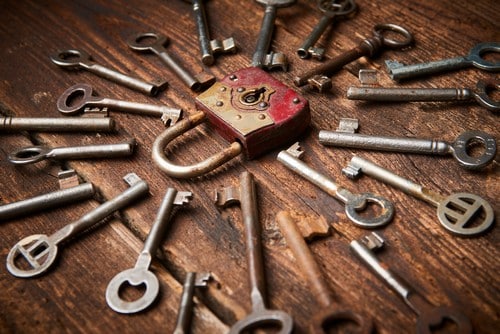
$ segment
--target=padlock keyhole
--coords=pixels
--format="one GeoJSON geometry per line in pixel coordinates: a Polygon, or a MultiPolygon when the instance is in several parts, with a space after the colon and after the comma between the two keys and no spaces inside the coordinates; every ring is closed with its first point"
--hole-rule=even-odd
{"type": "Polygon", "coordinates": [[[266,91],[266,87],[261,87],[261,88],[249,91],[241,97],[241,102],[247,105],[254,105],[260,102],[262,99],[266,91]]]}

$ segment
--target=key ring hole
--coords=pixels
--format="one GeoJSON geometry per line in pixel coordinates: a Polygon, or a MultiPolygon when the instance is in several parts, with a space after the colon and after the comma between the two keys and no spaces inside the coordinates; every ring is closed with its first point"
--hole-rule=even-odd
{"type": "Polygon", "coordinates": [[[497,147],[495,138],[489,134],[479,131],[468,131],[461,134],[452,145],[452,152],[457,161],[465,168],[472,169],[480,169],[492,162],[495,157],[497,147]]]}
{"type": "Polygon", "coordinates": [[[373,27],[375,35],[379,36],[382,40],[383,45],[390,48],[402,48],[408,46],[413,43],[414,39],[412,34],[406,29],[398,25],[394,24],[378,24],[373,27]],[[383,37],[388,34],[389,36],[396,35],[400,35],[405,39],[400,40],[383,37]]]}
{"type": "Polygon", "coordinates": [[[495,82],[489,81],[485,81],[481,80],[477,82],[475,93],[474,91],[474,96],[477,102],[484,107],[489,110],[494,111],[500,111],[500,84],[495,82]]]}
{"type": "Polygon", "coordinates": [[[89,101],[92,94],[93,90],[91,86],[86,84],[77,84],[67,89],[59,98],[57,102],[57,107],[60,112],[66,114],[75,114],[82,110],[89,101]]]}
{"type": "Polygon", "coordinates": [[[58,55],[51,56],[51,60],[56,64],[60,66],[67,67],[77,67],[83,62],[91,60],[91,58],[89,54],[83,51],[74,49],[62,51],[57,54],[58,55]]]}
{"type": "Polygon", "coordinates": [[[467,142],[466,145],[465,150],[467,155],[474,158],[478,158],[482,156],[486,153],[486,144],[483,139],[477,138],[473,138],[467,142]]]}
{"type": "Polygon", "coordinates": [[[357,5],[355,4],[354,0],[320,0],[318,6],[321,12],[326,16],[332,18],[336,16],[342,16],[347,15],[353,13],[357,9],[357,5]]]}
{"type": "Polygon", "coordinates": [[[136,301],[140,299],[145,295],[147,288],[146,284],[143,282],[137,285],[130,284],[130,282],[128,281],[124,281],[120,286],[118,290],[118,294],[119,298],[126,302],[132,302],[136,301]]]}
{"type": "Polygon", "coordinates": [[[472,62],[475,67],[485,70],[490,71],[495,71],[500,69],[500,43],[480,43],[475,46],[469,53],[468,58],[472,62]]]}
{"type": "Polygon", "coordinates": [[[141,33],[136,35],[129,39],[127,43],[132,49],[140,51],[145,51],[150,50],[156,46],[164,46],[168,40],[166,36],[152,32],[145,33],[141,33]]]}
{"type": "Polygon", "coordinates": [[[28,147],[20,149],[11,153],[8,158],[11,163],[18,164],[25,164],[37,162],[45,159],[46,155],[50,150],[49,148],[42,146],[34,146],[32,147],[28,147]]]}

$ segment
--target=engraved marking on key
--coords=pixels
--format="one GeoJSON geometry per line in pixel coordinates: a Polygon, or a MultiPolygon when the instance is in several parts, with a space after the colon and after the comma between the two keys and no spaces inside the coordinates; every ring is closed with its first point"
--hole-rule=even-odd
{"type": "Polygon", "coordinates": [[[70,50],[62,51],[50,57],[51,61],[57,65],[71,70],[76,69],[84,69],[101,77],[148,95],[154,96],[167,87],[167,82],[156,84],[149,83],[139,79],[120,73],[116,71],[100,65],[93,62],[89,54],[81,50],[72,49],[70,50]]]}
{"type": "Polygon", "coordinates": [[[456,325],[457,333],[462,334],[472,333],[473,329],[470,321],[458,308],[446,306],[436,306],[430,303],[425,297],[420,294],[404,280],[396,274],[392,272],[387,264],[377,259],[374,251],[383,247],[384,241],[377,233],[373,233],[359,240],[353,240],[350,244],[350,248],[369,269],[381,280],[401,297],[405,302],[417,315],[416,332],[419,334],[429,334],[441,326],[447,321],[451,321],[456,325]]]}
{"type": "Polygon", "coordinates": [[[277,160],[284,164],[285,166],[317,186],[330,195],[336,198],[345,204],[345,212],[349,219],[356,225],[363,228],[376,228],[387,224],[392,220],[394,212],[394,207],[392,203],[383,197],[370,193],[354,194],[337,184],[332,180],[314,170],[310,167],[300,160],[304,152],[299,145],[299,143],[295,143],[287,151],[281,151],[278,155],[277,160]],[[366,209],[370,203],[380,206],[380,215],[372,217],[359,214],[366,209]]]}
{"type": "Polygon", "coordinates": [[[354,156],[349,164],[342,172],[349,178],[354,178],[358,177],[363,173],[401,190],[405,193],[429,203],[437,208],[437,215],[440,222],[447,230],[455,234],[463,236],[476,236],[486,231],[494,222],[494,213],[490,204],[479,196],[467,193],[461,193],[453,194],[447,197],[441,195],[411,181],[403,178],[365,159],[354,156]]]}
{"type": "Polygon", "coordinates": [[[291,333],[293,326],[293,321],[290,315],[280,310],[271,310],[266,308],[266,299],[265,276],[262,249],[259,224],[255,182],[252,174],[248,172],[243,172],[240,176],[240,183],[239,187],[228,187],[216,192],[216,196],[215,201],[217,206],[224,207],[232,204],[239,203],[241,209],[245,231],[247,258],[249,278],[249,284],[251,289],[252,311],[247,317],[240,320],[232,326],[229,333],[238,333],[268,325],[279,325],[280,329],[279,333],[291,333]]]}
{"type": "Polygon", "coordinates": [[[175,205],[180,206],[188,203],[192,197],[192,192],[179,192],[173,188],[168,188],[158,211],[155,221],[145,242],[144,247],[137,260],[135,267],[121,272],[115,276],[109,283],[106,290],[106,299],[108,306],[118,313],[132,314],[144,310],[154,302],[159,292],[159,282],[154,273],[149,270],[152,261],[158,249],[163,238],[175,205]],[[127,283],[135,287],[145,284],[145,289],[144,294],[139,298],[133,301],[127,301],[120,296],[120,288],[127,283]]]}
{"type": "Polygon", "coordinates": [[[115,130],[115,122],[110,118],[103,117],[81,118],[43,118],[21,117],[4,117],[0,116],[0,132],[5,131],[31,131],[54,132],[110,132],[115,130]]]}
{"type": "Polygon", "coordinates": [[[114,212],[134,203],[148,192],[148,184],[132,172],[123,178],[128,183],[130,187],[119,195],[112,199],[102,204],[76,221],[67,225],[49,236],[39,234],[26,237],[17,243],[10,251],[7,257],[7,269],[13,276],[24,278],[37,276],[47,271],[54,261],[56,257],[58,249],[58,244],[73,237],[96,224],[114,212]],[[29,268],[19,267],[18,261],[21,257],[29,266],[29,268]]]}

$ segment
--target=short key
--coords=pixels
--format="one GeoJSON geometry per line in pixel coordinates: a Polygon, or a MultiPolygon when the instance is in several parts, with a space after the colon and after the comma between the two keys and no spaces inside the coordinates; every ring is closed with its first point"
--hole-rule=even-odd
{"type": "Polygon", "coordinates": [[[357,8],[354,0],[318,0],[318,6],[323,15],[311,33],[297,51],[298,56],[303,59],[311,57],[321,60],[324,54],[324,49],[322,48],[313,47],[329,25],[337,18],[346,17],[355,12],[357,8]]]}
{"type": "Polygon", "coordinates": [[[406,66],[398,62],[390,60],[386,60],[386,65],[392,79],[397,81],[405,79],[409,79],[425,75],[429,75],[447,71],[457,70],[473,66],[482,70],[494,72],[500,71],[500,62],[487,61],[481,57],[486,53],[491,52],[500,53],[500,43],[490,42],[488,43],[482,43],[478,44],[472,48],[467,56],[463,56],[437,61],[406,66]]]}
{"type": "Polygon", "coordinates": [[[216,192],[216,205],[222,207],[235,203],[240,204],[245,230],[249,283],[251,288],[252,312],[245,318],[240,320],[231,327],[229,334],[240,333],[246,333],[246,330],[255,329],[261,326],[272,325],[280,325],[279,334],[291,333],[293,328],[293,321],[290,315],[280,310],[271,310],[266,308],[265,277],[262,249],[258,219],[258,213],[256,193],[254,178],[252,174],[248,172],[243,172],[240,176],[240,183],[239,187],[228,187],[216,192]]]}
{"type": "Polygon", "coordinates": [[[90,55],[84,51],[72,49],[60,52],[50,57],[52,62],[61,67],[69,69],[84,69],[106,79],[143,93],[153,96],[157,95],[162,90],[166,88],[167,83],[163,82],[159,84],[154,84],[120,73],[116,71],[100,65],[92,61],[90,55]]]}
{"type": "Polygon", "coordinates": [[[159,283],[158,279],[149,269],[153,258],[154,258],[163,238],[175,205],[181,206],[189,202],[192,196],[191,192],[179,192],[173,188],[168,188],[158,211],[155,221],[145,242],[144,247],[137,260],[135,267],[121,272],[115,276],[109,283],[106,290],[106,299],[108,306],[118,313],[123,313],[127,314],[136,313],[145,309],[153,303],[159,292],[159,283]],[[145,285],[145,290],[143,295],[138,299],[131,301],[124,300],[120,295],[120,288],[126,283],[135,286],[145,285]]]}
{"type": "Polygon", "coordinates": [[[94,107],[104,107],[113,110],[137,114],[160,117],[162,121],[165,125],[170,125],[176,123],[182,115],[182,110],[161,105],[156,105],[126,101],[108,98],[93,96],[93,90],[90,85],[80,83],[70,87],[61,95],[57,101],[57,107],[60,112],[66,115],[73,115],[94,107]]]}
{"type": "Polygon", "coordinates": [[[345,204],[345,211],[349,219],[356,225],[362,228],[376,228],[388,224],[393,217],[394,212],[394,208],[392,203],[386,199],[377,195],[370,193],[354,194],[337,184],[332,180],[321,174],[310,167],[300,160],[304,152],[301,149],[298,143],[296,143],[285,151],[281,151],[278,155],[277,160],[293,171],[317,186],[330,195],[336,198],[345,204]],[[376,204],[381,207],[379,216],[372,217],[360,214],[370,203],[376,204]]]}
{"type": "Polygon", "coordinates": [[[37,276],[47,271],[56,258],[58,249],[58,244],[75,236],[79,233],[88,229],[116,211],[124,208],[134,203],[141,197],[148,193],[149,188],[147,183],[139,178],[136,174],[130,173],[123,178],[131,187],[114,198],[102,204],[76,221],[67,225],[50,236],[40,234],[28,236],[17,243],[10,251],[7,257],[7,269],[13,276],[24,278],[37,276]],[[29,264],[30,268],[19,267],[18,261],[21,257],[29,264]]]}
{"type": "Polygon", "coordinates": [[[42,118],[34,117],[20,117],[0,116],[0,132],[7,131],[30,131],[53,132],[110,132],[115,130],[115,122],[110,117],[88,117],[76,118],[46,117],[42,118]]]}
{"type": "Polygon", "coordinates": [[[459,135],[456,140],[452,143],[437,140],[412,138],[396,137],[373,136],[354,133],[342,133],[335,131],[320,130],[319,135],[319,142],[324,145],[333,146],[397,152],[422,154],[443,155],[451,154],[463,168],[477,170],[484,168],[494,160],[497,147],[495,138],[488,134],[480,131],[467,131],[459,135]],[[484,148],[484,152],[478,156],[473,156],[469,154],[469,148],[477,144],[481,144],[484,148]]]}
{"type": "Polygon", "coordinates": [[[372,177],[399,189],[406,193],[424,201],[436,207],[438,219],[443,227],[450,232],[462,236],[476,236],[486,231],[494,223],[494,212],[490,204],[482,198],[476,195],[468,193],[456,193],[446,197],[431,190],[423,186],[416,184],[393,173],[392,172],[358,156],[354,156],[349,164],[343,171],[346,176],[353,179],[358,177],[364,173],[372,177]]]}
{"type": "Polygon", "coordinates": [[[376,233],[372,232],[370,235],[366,236],[359,241],[354,239],[350,244],[350,248],[359,259],[375,274],[387,285],[401,297],[405,302],[417,315],[416,333],[421,334],[429,334],[443,325],[447,321],[452,321],[456,326],[456,333],[461,334],[469,334],[473,332],[472,324],[468,318],[458,309],[454,307],[442,306],[436,306],[430,303],[425,297],[420,294],[401,278],[390,270],[390,267],[376,258],[374,251],[384,247],[384,240],[376,233]]]}

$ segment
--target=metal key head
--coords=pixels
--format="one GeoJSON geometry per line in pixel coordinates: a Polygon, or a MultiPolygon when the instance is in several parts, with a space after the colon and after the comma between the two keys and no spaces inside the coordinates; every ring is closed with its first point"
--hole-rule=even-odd
{"type": "Polygon", "coordinates": [[[414,40],[413,35],[405,28],[395,24],[376,24],[373,29],[375,35],[381,39],[383,46],[388,48],[395,49],[400,49],[408,46],[412,44],[414,40]],[[397,40],[384,37],[385,32],[393,32],[398,34],[404,38],[401,40],[397,40]]]}
{"type": "Polygon", "coordinates": [[[297,1],[295,0],[254,0],[258,3],[264,6],[272,6],[278,8],[282,8],[287,7],[292,5],[297,1]]]}
{"type": "Polygon", "coordinates": [[[479,80],[476,85],[476,91],[473,92],[474,97],[479,104],[489,110],[496,112],[500,111],[500,101],[495,101],[489,96],[494,92],[500,91],[500,83],[489,80],[479,80]]]}
{"type": "Polygon", "coordinates": [[[243,333],[247,333],[252,330],[260,328],[280,328],[278,332],[280,334],[292,333],[293,327],[293,320],[290,315],[282,311],[276,310],[260,309],[262,310],[256,310],[249,314],[246,318],[242,319],[233,325],[230,330],[229,334],[243,333]]]}
{"type": "Polygon", "coordinates": [[[93,90],[91,86],[83,83],[79,83],[74,85],[70,87],[58,98],[57,103],[57,107],[60,112],[67,115],[74,115],[82,111],[88,103],[90,101],[95,98],[92,97],[93,90]]]}
{"type": "Polygon", "coordinates": [[[383,226],[387,224],[392,220],[394,213],[394,206],[390,201],[380,196],[371,193],[353,194],[344,189],[340,189],[339,192],[342,197],[346,198],[345,205],[345,211],[349,219],[355,224],[363,228],[375,228],[383,226]],[[371,205],[375,205],[379,207],[375,212],[373,216],[372,215],[362,214],[362,212],[367,211],[371,205]]]}
{"type": "Polygon", "coordinates": [[[467,59],[471,62],[473,66],[483,70],[495,72],[500,71],[500,62],[487,61],[482,57],[487,53],[492,52],[496,53],[500,53],[500,43],[490,42],[485,43],[480,43],[474,46],[470,51],[467,57],[467,59]]]}
{"type": "Polygon", "coordinates": [[[354,0],[318,0],[318,7],[321,12],[327,17],[332,18],[338,16],[343,16],[348,15],[354,12],[358,8],[354,0]]]}
{"type": "Polygon", "coordinates": [[[163,48],[168,42],[168,38],[164,35],[152,32],[145,33],[140,33],[136,35],[131,37],[127,42],[130,48],[137,51],[146,51],[155,52],[155,49],[159,48],[163,48]]]}
{"type": "Polygon", "coordinates": [[[52,62],[59,66],[64,67],[71,69],[77,69],[83,66],[88,65],[91,61],[91,56],[86,52],[81,50],[73,49],[61,51],[56,54],[49,56],[52,62]]]}
{"type": "Polygon", "coordinates": [[[7,257],[6,264],[9,272],[16,277],[25,278],[37,276],[47,271],[55,260],[58,249],[56,244],[46,235],[36,234],[27,237],[18,242],[10,251],[7,257]]]}
{"type": "Polygon", "coordinates": [[[31,147],[25,147],[10,153],[8,157],[9,161],[14,164],[21,165],[39,162],[46,159],[48,154],[53,150],[49,147],[43,146],[33,146],[31,147]]]}
{"type": "Polygon", "coordinates": [[[438,329],[447,322],[452,322],[456,327],[456,331],[453,333],[462,334],[469,334],[473,333],[473,328],[469,319],[457,309],[453,307],[440,306],[432,308],[426,312],[423,312],[418,316],[417,323],[416,333],[421,334],[431,334],[437,329],[438,329]]]}
{"type": "Polygon", "coordinates": [[[313,316],[310,328],[311,333],[317,334],[324,333],[330,333],[330,330],[337,330],[334,332],[350,333],[369,334],[373,332],[373,324],[371,320],[367,320],[359,314],[349,310],[339,310],[337,305],[324,308],[313,316]]]}
{"type": "Polygon", "coordinates": [[[467,131],[459,135],[456,140],[452,143],[451,148],[453,155],[460,165],[468,169],[475,170],[484,168],[494,160],[497,148],[496,141],[494,137],[486,133],[479,131],[467,131]],[[482,146],[483,151],[473,155],[470,152],[478,146],[482,146]]]}

